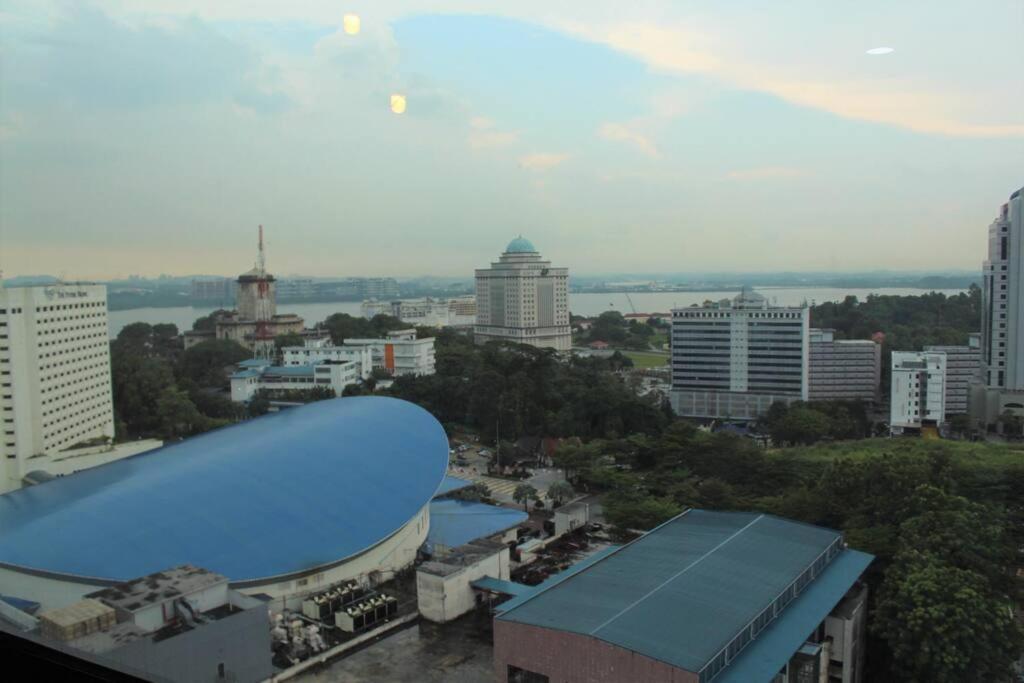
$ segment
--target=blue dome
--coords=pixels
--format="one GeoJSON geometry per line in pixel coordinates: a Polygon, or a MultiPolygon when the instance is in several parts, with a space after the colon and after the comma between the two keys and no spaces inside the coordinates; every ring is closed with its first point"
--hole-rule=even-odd
{"type": "Polygon", "coordinates": [[[348,397],[312,403],[206,433],[163,448],[0,495],[0,564],[51,574],[106,580],[125,580],[189,562],[225,575],[235,582],[307,572],[358,555],[391,536],[428,504],[441,484],[447,468],[448,444],[444,430],[428,411],[405,401],[381,397],[348,397]]]}
{"type": "Polygon", "coordinates": [[[511,241],[506,248],[505,253],[536,253],[537,251],[531,242],[521,236],[519,236],[511,241]]]}

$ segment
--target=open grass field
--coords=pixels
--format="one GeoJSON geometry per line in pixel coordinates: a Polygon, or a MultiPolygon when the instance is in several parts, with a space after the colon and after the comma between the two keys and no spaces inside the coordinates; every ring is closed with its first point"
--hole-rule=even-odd
{"type": "Polygon", "coordinates": [[[633,361],[634,367],[642,369],[661,367],[665,366],[669,358],[668,354],[651,352],[623,351],[622,353],[633,361]]]}

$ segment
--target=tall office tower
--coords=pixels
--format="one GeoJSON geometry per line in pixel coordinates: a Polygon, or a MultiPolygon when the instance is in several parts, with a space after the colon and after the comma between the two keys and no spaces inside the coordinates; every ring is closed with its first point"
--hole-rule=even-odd
{"type": "Polygon", "coordinates": [[[773,402],[790,402],[808,399],[809,383],[808,360],[809,334],[809,311],[808,307],[774,307],[761,295],[746,287],[734,298],[672,311],[672,406],[677,414],[690,417],[753,419],[765,412],[773,402]]]}
{"type": "MultiPolygon", "coordinates": [[[[0,413],[2,420],[0,493],[20,488],[24,477],[35,470],[56,474],[68,471],[69,465],[54,465],[89,447],[108,446],[114,435],[106,286],[86,284],[58,284],[54,285],[0,289],[0,413]]],[[[101,463],[89,461],[89,466],[101,463]]]]}
{"type": "Polygon", "coordinates": [[[936,429],[945,421],[946,371],[946,354],[941,352],[893,352],[891,362],[890,429],[894,434],[930,428],[936,429]]]}
{"type": "Polygon", "coordinates": [[[833,329],[823,329],[811,328],[810,333],[809,378],[809,401],[839,400],[858,400],[870,403],[877,403],[881,372],[881,345],[869,339],[835,340],[833,329]]]}
{"type": "Polygon", "coordinates": [[[1024,415],[1024,187],[1011,194],[1008,202],[1002,206],[997,217],[988,228],[988,257],[983,266],[981,350],[981,378],[985,388],[979,387],[972,395],[971,414],[986,423],[993,423],[1007,410],[1024,415]]]}
{"type": "Polygon", "coordinates": [[[475,270],[477,311],[474,330],[476,342],[506,341],[565,351],[571,349],[571,332],[569,322],[568,287],[568,268],[552,268],[550,261],[544,261],[531,242],[521,236],[511,241],[497,262],[493,262],[490,268],[475,270]]]}

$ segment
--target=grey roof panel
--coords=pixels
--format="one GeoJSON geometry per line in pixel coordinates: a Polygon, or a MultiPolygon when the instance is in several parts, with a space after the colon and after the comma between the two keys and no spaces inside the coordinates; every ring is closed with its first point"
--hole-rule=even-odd
{"type": "Polygon", "coordinates": [[[840,537],[836,531],[758,514],[690,510],[575,575],[500,615],[502,619],[589,635],[695,672],[703,668],[744,626],[752,620],[829,547],[840,537]]]}

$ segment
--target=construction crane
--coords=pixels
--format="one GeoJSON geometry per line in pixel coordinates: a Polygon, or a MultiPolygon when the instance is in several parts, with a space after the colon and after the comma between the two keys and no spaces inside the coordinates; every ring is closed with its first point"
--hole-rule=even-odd
{"type": "Polygon", "coordinates": [[[624,292],[625,295],[634,315],[638,313],[636,308],[631,299],[628,292],[624,292]]]}

